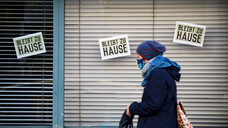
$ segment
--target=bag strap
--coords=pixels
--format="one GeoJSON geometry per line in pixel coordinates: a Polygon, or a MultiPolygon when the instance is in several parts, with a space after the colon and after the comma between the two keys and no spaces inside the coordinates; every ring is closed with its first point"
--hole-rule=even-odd
{"type": "Polygon", "coordinates": [[[187,114],[183,105],[182,102],[179,101],[178,104],[183,112],[186,116],[187,118],[187,114]]]}

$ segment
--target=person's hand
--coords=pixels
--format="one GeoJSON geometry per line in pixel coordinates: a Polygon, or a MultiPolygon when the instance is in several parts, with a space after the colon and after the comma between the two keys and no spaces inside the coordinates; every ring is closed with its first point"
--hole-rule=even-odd
{"type": "Polygon", "coordinates": [[[130,118],[131,116],[129,109],[130,106],[127,106],[126,111],[126,113],[130,118]]]}

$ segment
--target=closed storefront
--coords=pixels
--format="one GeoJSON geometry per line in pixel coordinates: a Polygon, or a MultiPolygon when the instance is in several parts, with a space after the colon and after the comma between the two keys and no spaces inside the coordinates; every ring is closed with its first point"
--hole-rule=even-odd
{"type": "MultiPolygon", "coordinates": [[[[177,97],[184,105],[190,121],[195,128],[224,128],[228,127],[228,15],[228,1],[224,0],[190,0],[186,1],[180,0],[64,0],[0,0],[0,97],[0,128],[83,128],[93,127],[98,128],[105,127],[118,127],[122,115],[127,106],[135,101],[140,102],[144,88],[140,85],[143,79],[140,69],[137,66],[137,57],[136,50],[138,45],[147,40],[154,40],[166,46],[166,51],[163,55],[178,63],[181,67],[181,80],[177,84],[177,97]],[[199,47],[190,45],[177,43],[173,41],[176,24],[177,21],[206,26],[206,29],[203,46],[199,47]],[[46,51],[45,53],[39,54],[18,59],[16,53],[13,38],[35,33],[41,32],[44,40],[46,51]],[[127,34],[131,55],[102,60],[99,41],[101,39],[127,34]]],[[[136,128],[138,116],[133,119],[136,128]]]]}
{"type": "MultiPolygon", "coordinates": [[[[227,67],[228,61],[228,39],[227,35],[228,29],[228,5],[227,1],[219,1],[205,0],[201,1],[195,0],[185,1],[177,0],[173,1],[165,0],[100,0],[66,0],[65,4],[65,93],[64,110],[65,114],[64,121],[64,126],[117,126],[123,112],[127,105],[134,101],[140,102],[143,89],[140,85],[142,80],[140,71],[136,65],[136,47],[142,42],[146,40],[155,40],[165,45],[168,51],[163,55],[181,64],[182,70],[181,69],[182,76],[181,80],[178,84],[178,99],[184,103],[190,120],[195,127],[228,127],[228,102],[227,98],[228,84],[228,71],[227,67]],[[180,21],[207,26],[203,47],[198,47],[174,43],[173,39],[176,21],[180,21]],[[121,35],[128,34],[131,51],[132,55],[124,57],[105,60],[101,60],[101,58],[98,40],[104,38],[121,35]]],[[[136,125],[137,117],[134,120],[136,125]]]]}

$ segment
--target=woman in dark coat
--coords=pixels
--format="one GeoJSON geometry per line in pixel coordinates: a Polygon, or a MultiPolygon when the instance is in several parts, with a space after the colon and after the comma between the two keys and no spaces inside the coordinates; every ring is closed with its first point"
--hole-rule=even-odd
{"type": "Polygon", "coordinates": [[[142,72],[144,79],[141,85],[145,88],[142,97],[142,99],[140,103],[135,102],[131,104],[131,105],[127,107],[126,113],[130,118],[130,116],[139,115],[138,123],[136,128],[177,128],[177,110],[176,85],[175,81],[180,81],[180,66],[176,62],[172,61],[167,58],[162,56],[166,50],[165,46],[157,42],[153,41],[145,41],[139,45],[137,49],[138,65],[142,72]]]}

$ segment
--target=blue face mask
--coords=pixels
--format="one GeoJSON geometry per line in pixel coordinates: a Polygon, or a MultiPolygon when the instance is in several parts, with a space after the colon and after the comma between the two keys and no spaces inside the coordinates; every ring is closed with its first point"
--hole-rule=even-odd
{"type": "Polygon", "coordinates": [[[137,58],[137,63],[138,67],[142,70],[145,64],[144,61],[143,57],[142,59],[138,60],[137,58]]]}

